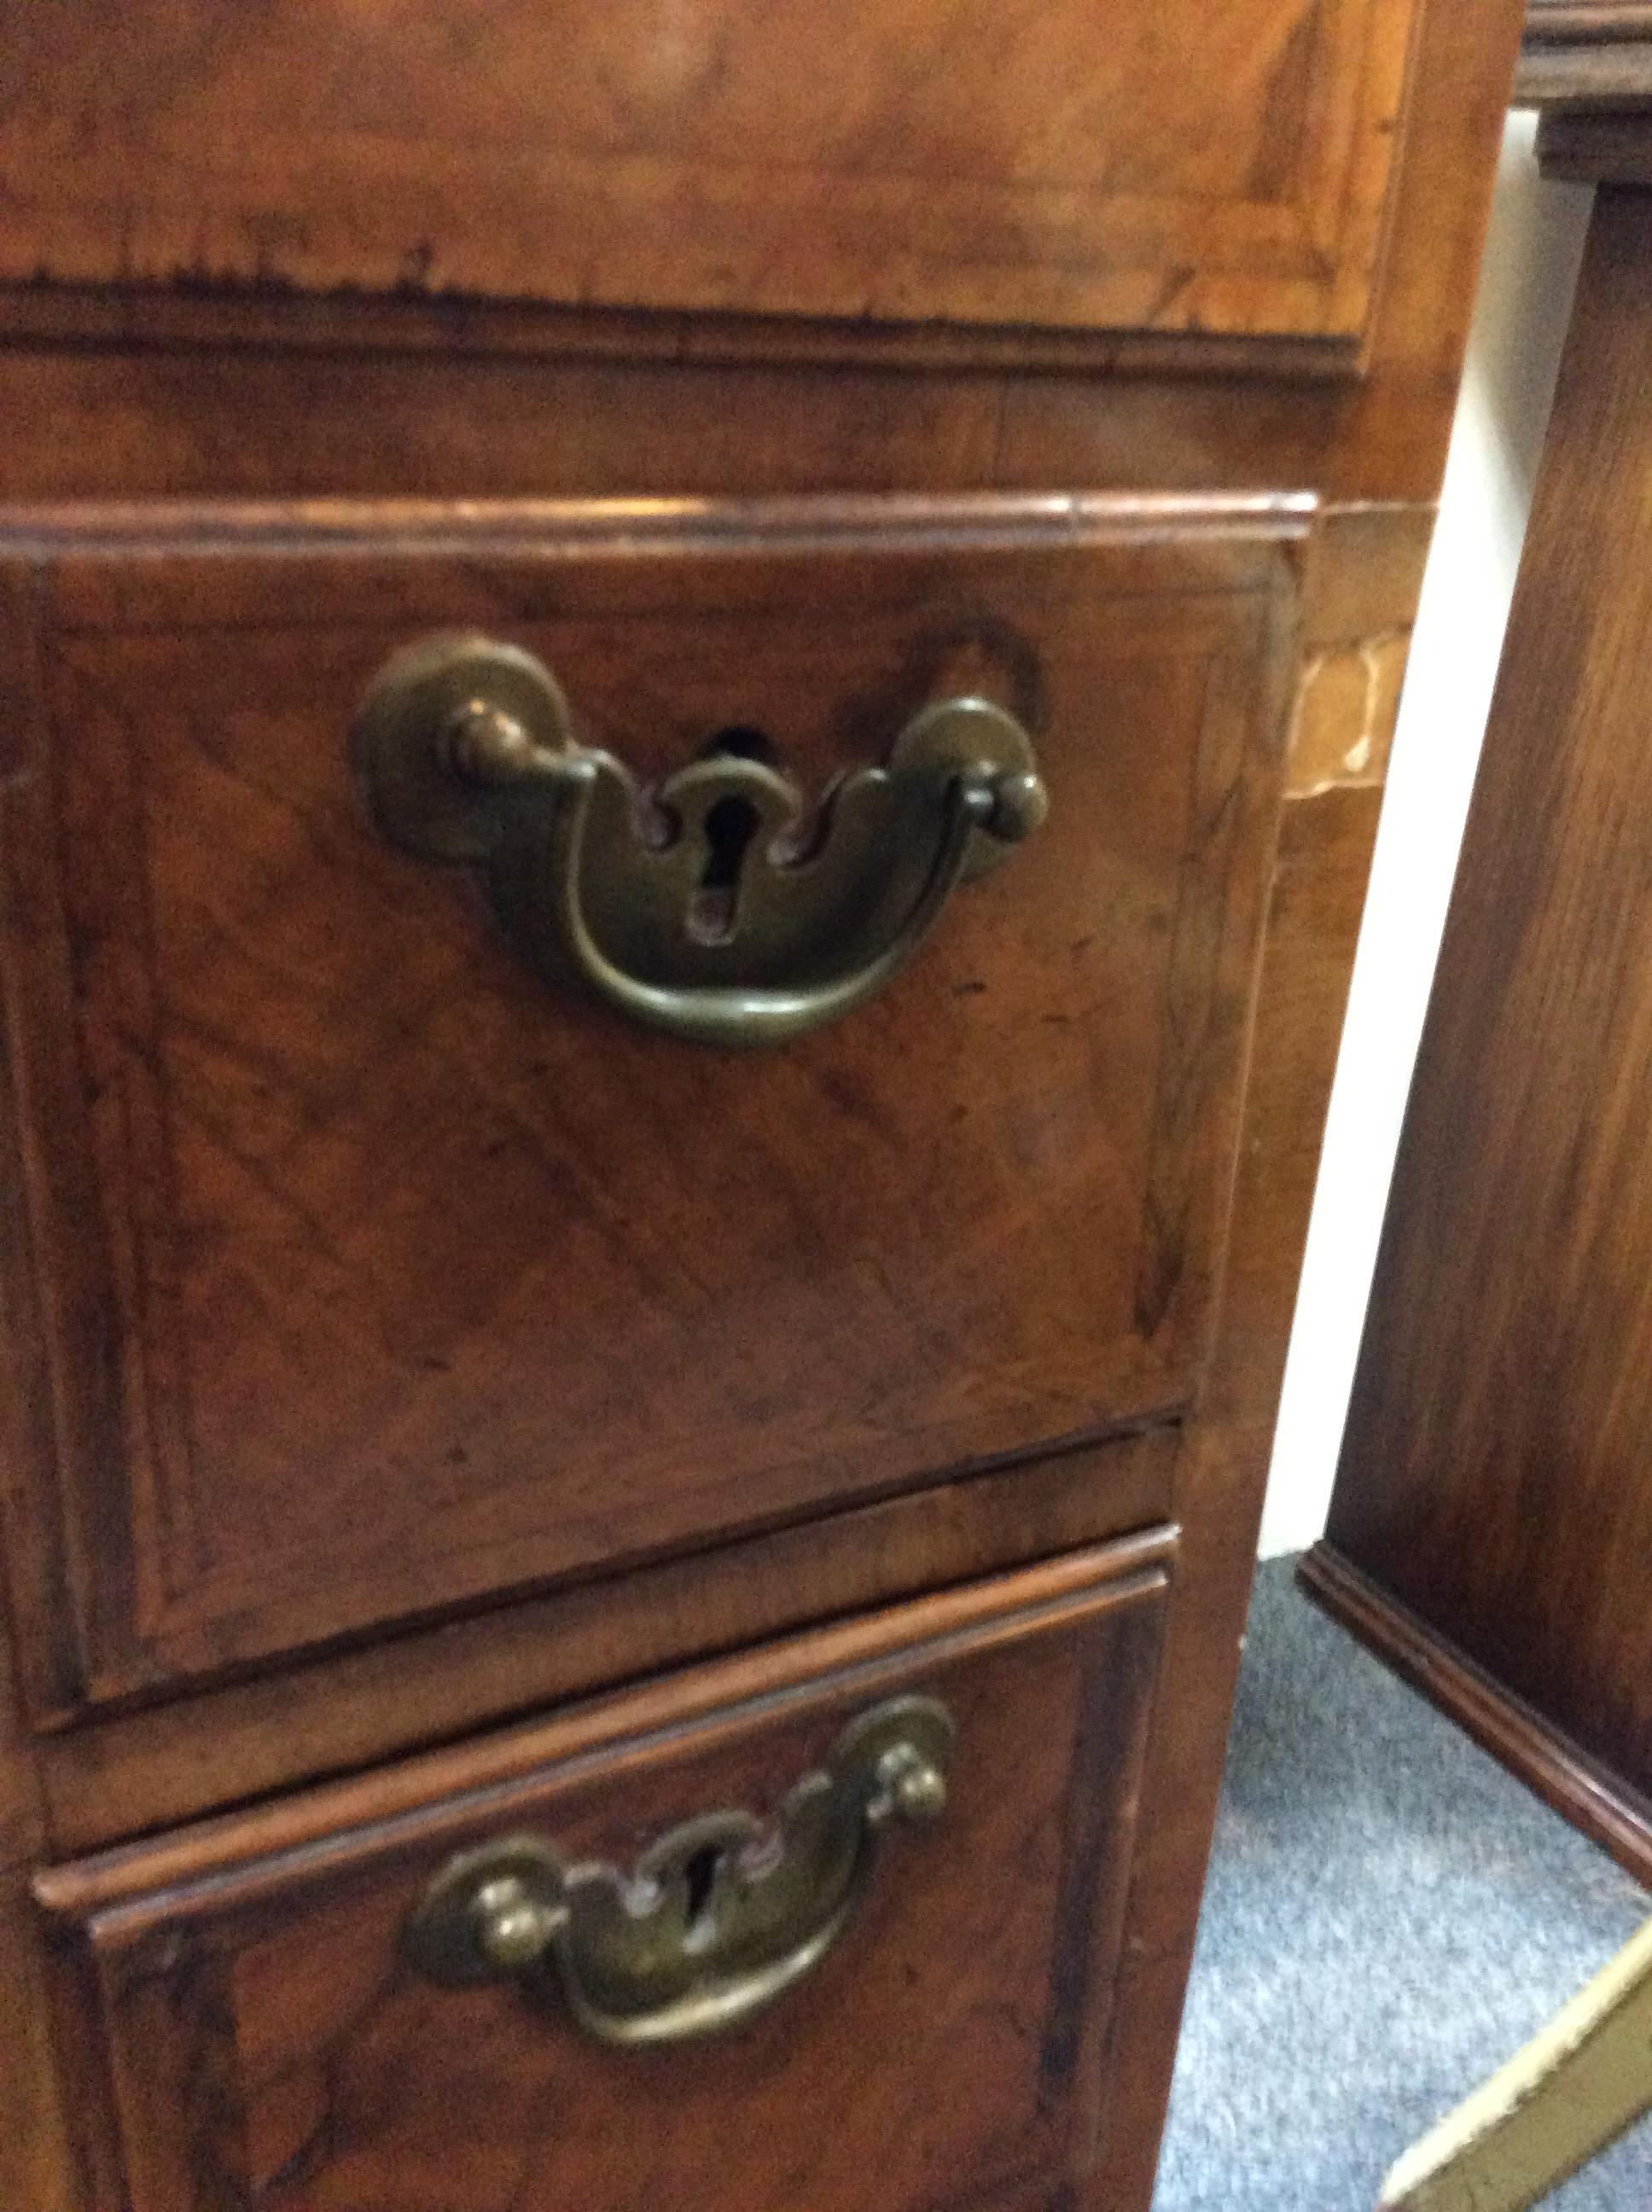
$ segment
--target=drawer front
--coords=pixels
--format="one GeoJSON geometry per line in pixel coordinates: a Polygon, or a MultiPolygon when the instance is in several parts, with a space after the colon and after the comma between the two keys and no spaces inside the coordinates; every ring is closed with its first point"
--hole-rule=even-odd
{"type": "Polygon", "coordinates": [[[0,123],[0,185],[7,210],[0,275],[15,282],[359,291],[718,313],[867,325],[1273,335],[1351,349],[1368,320],[1418,0],[1011,0],[877,9],[845,0],[777,9],[744,0],[516,0],[478,12],[453,0],[404,0],[366,10],[347,0],[276,0],[250,10],[223,0],[127,0],[116,27],[92,7],[23,9],[8,28],[9,76],[16,89],[0,123]]]}
{"type": "Polygon", "coordinates": [[[1163,1536],[1085,1555],[865,1620],[392,1774],[43,1875],[39,1889],[74,1940],[86,2033],[103,2047],[116,2125],[91,2142],[94,2188],[141,2212],[500,2212],[747,2211],[938,2212],[944,2205],[1042,2205],[1093,2162],[1106,2114],[1105,2034],[1172,1547],[1163,1536]],[[537,1863],[574,1900],[559,1929],[519,1918],[520,1888],[483,1913],[496,1962],[477,1978],[472,1907],[480,1885],[537,1863]],[[802,1800],[835,1785],[843,1851],[822,1850],[802,1800]],[[626,1924],[604,1959],[598,1892],[626,1924]],[[874,1735],[894,1765],[849,1771],[874,1735]],[[787,1888],[783,1912],[752,1900],[765,1882],[787,1888]]]}
{"type": "Polygon", "coordinates": [[[204,535],[141,550],[105,541],[44,562],[41,719],[33,757],[7,791],[9,1002],[22,1100],[42,1358],[15,1370],[37,1402],[33,1516],[13,1563],[22,1609],[52,1607],[47,1709],[210,1673],[367,1627],[707,1543],[1183,1407],[1206,1359],[1221,1255],[1254,956],[1273,832],[1300,511],[1264,502],[890,507],[491,517],[444,543],[410,525],[314,518],[284,550],[204,535]],[[351,710],[388,655],[453,624],[479,626],[555,668],[579,733],[655,780],[729,728],[762,733],[805,793],[879,762],[929,702],[994,700],[1032,734],[1049,817],[987,877],[957,888],[923,947],[871,1002],[791,1042],[738,1052],[664,1035],[546,975],[487,908],[473,868],[410,854],[379,832],[351,769],[351,710]]]}

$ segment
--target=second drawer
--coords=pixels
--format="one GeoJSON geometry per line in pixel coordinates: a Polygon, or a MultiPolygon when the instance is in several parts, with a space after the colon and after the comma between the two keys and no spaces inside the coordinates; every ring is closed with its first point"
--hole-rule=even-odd
{"type": "Polygon", "coordinates": [[[1042,2205],[1093,2163],[1105,2112],[1107,1991],[1115,1972],[1174,1540],[1165,1530],[851,1622],[384,1774],[47,1873],[37,1886],[68,1937],[88,2078],[107,2064],[106,2127],[88,2111],[94,2201],[131,2202],[134,2212],[926,2212],[946,2204],[1042,2205]]]}

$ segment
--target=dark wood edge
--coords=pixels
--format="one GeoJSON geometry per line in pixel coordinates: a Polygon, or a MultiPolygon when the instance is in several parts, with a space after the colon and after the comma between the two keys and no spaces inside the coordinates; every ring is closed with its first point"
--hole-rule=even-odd
{"type": "Polygon", "coordinates": [[[1641,188],[1652,187],[1652,111],[1595,110],[1570,107],[1550,107],[1542,112],[1536,144],[1540,169],[1544,178],[1565,181],[1641,188]]]}
{"type": "Polygon", "coordinates": [[[162,1891],[168,1914],[177,1913],[184,1891],[210,1910],[235,1894],[290,1879],[295,1852],[308,1863],[359,1853],[365,1835],[376,1845],[471,1820],[481,1811],[505,1817],[517,1796],[542,1784],[545,1771],[627,1740],[633,1749],[663,1738],[671,1741],[736,1708],[759,1705],[780,1714],[790,1701],[817,1694],[824,1680],[850,1677],[869,1692],[884,1666],[911,1668],[1157,1595],[1167,1590],[1181,1532],[1167,1523],[1142,1534],[799,1635],[573,1706],[559,1714],[386,1768],[35,1874],[32,1887],[38,1903],[52,1917],[126,1936],[162,1891]]]}
{"type": "Polygon", "coordinates": [[[1321,511],[1316,492],[1289,489],[1230,492],[993,492],[790,495],[750,498],[511,499],[465,501],[416,499],[203,500],[8,506],[0,516],[0,554],[22,558],[152,554],[170,559],[240,550],[263,555],[359,552],[376,558],[393,550],[520,553],[604,550],[759,551],[874,542],[892,550],[972,540],[1031,543],[1181,533],[1197,527],[1271,541],[1306,538],[1321,511]]]}
{"type": "Polygon", "coordinates": [[[87,1686],[77,1656],[88,1633],[74,1584],[75,1540],[64,1476],[70,1413],[58,1389],[56,1355],[65,1293],[53,1220],[80,1214],[83,1196],[56,1177],[36,1138],[41,1127],[72,1131],[77,1106],[64,1079],[73,1066],[72,984],[58,900],[55,841],[42,815],[40,763],[46,757],[50,723],[45,687],[45,643],[48,621],[44,576],[21,563],[0,564],[0,646],[6,670],[5,738],[0,750],[0,1602],[7,1612],[20,1705],[29,1713],[78,1706],[87,1686]],[[27,1632],[44,1621],[49,1633],[27,1632]]]}
{"type": "Polygon", "coordinates": [[[1316,382],[1357,380],[1364,371],[1364,339],[1357,336],[1251,336],[987,325],[859,323],[829,319],[569,308],[459,295],[330,294],[246,287],[90,286],[0,282],[0,343],[172,351],[184,349],[579,359],[696,366],[768,366],[925,372],[961,370],[1253,376],[1316,382]]]}
{"type": "Polygon", "coordinates": [[[1523,38],[1528,46],[1554,42],[1598,43],[1652,39],[1652,5],[1646,0],[1529,0],[1523,38]]]}
{"type": "Polygon", "coordinates": [[[1637,1880],[1652,1888],[1652,1804],[1623,1784],[1522,1700],[1504,1689],[1456,1647],[1323,1540],[1307,1554],[1297,1569],[1297,1583],[1315,1603],[1446,1715],[1571,1825],[1601,1846],[1637,1880]]]}

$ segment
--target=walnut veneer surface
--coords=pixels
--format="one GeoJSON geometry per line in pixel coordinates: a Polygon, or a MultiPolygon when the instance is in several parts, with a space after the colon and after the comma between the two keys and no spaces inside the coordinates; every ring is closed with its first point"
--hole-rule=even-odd
{"type": "Polygon", "coordinates": [[[1084,2176],[1094,2153],[1108,1984],[1115,1968],[1167,1578],[1150,1545],[898,1609],[847,1638],[817,1632],[758,1668],[738,1662],[477,1752],[403,1770],[397,1797],[351,1790],[294,1803],[280,1841],[246,1819],[202,1839],[194,1867],[139,1849],[44,1887],[51,1910],[88,1929],[130,2152],[112,2166],[138,2212],[240,2201],[297,2209],[385,2202],[459,2212],[495,2206],[502,2181],[523,2201],[618,2208],[649,2200],[705,2212],[729,2204],[928,2207],[969,2178],[974,2201],[1014,2202],[1084,2176]],[[901,1840],[871,1907],[816,1978],[750,2035],[664,2051],[621,2052],[525,2028],[513,1991],[448,1992],[393,1969],[398,1930],[430,1876],[456,1849],[539,1823],[582,1856],[622,1856],[684,1802],[763,1805],[826,1748],[844,1718],[876,1697],[914,1687],[944,1698],[958,1729],[954,1796],[944,1830],[901,1840]],[[990,1916],[981,1911],[982,1868],[1015,1871],[990,1916]],[[207,2068],[230,2092],[214,2110],[191,2094],[207,2068]]]}
{"type": "Polygon", "coordinates": [[[1006,6],[999,0],[867,9],[839,0],[782,11],[748,0],[623,0],[494,9],[485,25],[416,0],[363,14],[336,0],[280,0],[225,40],[220,11],[199,0],[140,0],[112,26],[90,10],[27,10],[12,22],[9,65],[22,95],[8,103],[0,149],[10,201],[0,276],[56,283],[173,280],[429,292],[592,306],[900,321],[1206,331],[1357,341],[1367,322],[1417,0],[1230,0],[1216,15],[1181,0],[1006,6]],[[133,77],[143,98],[111,97],[109,83],[133,77]],[[1193,40],[1199,67],[1169,65],[1193,40]]]}
{"type": "Polygon", "coordinates": [[[610,536],[597,515],[527,514],[442,556],[389,513],[352,542],[245,556],[176,521],[163,542],[82,551],[70,534],[36,569],[43,745],[64,763],[49,821],[18,804],[9,837],[64,854],[20,917],[64,933],[68,975],[39,960],[14,974],[20,1065],[52,1109],[32,1131],[39,1183],[76,1184],[102,1232],[64,1254],[50,1360],[75,1423],[61,1446],[69,1520],[48,1612],[85,1623],[79,1665],[39,1691],[52,1711],[531,1583],[907,1486],[941,1466],[1086,1437],[1184,1407],[1206,1356],[1279,762],[1278,734],[1303,511],[1264,500],[1147,515],[938,501],[907,527],[867,501],[816,543],[803,510],[663,513],[610,536]],[[1053,812],[1031,866],[961,896],[933,949],[859,1019],[769,1054],[674,1050],[550,992],[513,957],[459,876],[429,874],[377,837],[360,804],[335,711],[407,635],[497,617],[557,669],[588,731],[655,779],[726,725],[763,730],[808,786],[880,750],[928,696],[998,696],[1038,731],[1053,812]],[[143,1361],[118,1397],[98,1387],[102,1346],[139,1344],[143,1361]],[[616,1387],[617,1344],[643,1383],[616,1387]]]}
{"type": "Polygon", "coordinates": [[[1150,2199],[1318,1142],[1515,44],[1515,7],[1414,0],[1079,5],[534,7],[146,0],[110,15],[77,4],[0,11],[0,1293],[8,1365],[0,1426],[8,1638],[0,1645],[1,2203],[31,2211],[561,2212],[567,2204],[1142,2212],[1150,2199]],[[939,699],[987,698],[1031,732],[1051,811],[872,1004],[784,1048],[732,1056],[645,1032],[530,972],[460,869],[429,867],[378,836],[351,772],[348,729],[363,687],[393,650],[461,627],[538,652],[556,669],[579,735],[655,780],[724,738],[763,744],[811,804],[939,699]],[[516,1830],[629,1869],[663,1831],[740,1807],[766,1838],[846,1719],[885,1693],[941,1699],[957,1723],[951,1805],[934,1831],[893,1838],[841,1944],[761,2018],[674,2056],[601,2047],[551,2000],[422,1981],[402,1942],[409,1909],[449,1854],[516,1830]]]}

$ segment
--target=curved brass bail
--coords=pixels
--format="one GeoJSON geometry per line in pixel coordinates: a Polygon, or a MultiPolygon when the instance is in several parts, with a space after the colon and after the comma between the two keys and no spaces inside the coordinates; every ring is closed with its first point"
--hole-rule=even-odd
{"type": "Polygon", "coordinates": [[[972,697],[928,705],[899,734],[886,765],[853,770],[829,791],[811,836],[803,798],[787,778],[758,760],[716,755],[679,770],[647,800],[614,756],[577,743],[562,691],[544,665],[520,650],[469,637],[434,639],[392,660],[369,694],[355,726],[357,760],[374,821],[391,842],[423,858],[477,866],[511,944],[546,980],[579,988],[642,1024],[704,1044],[745,1048],[780,1043],[838,1018],[878,993],[923,942],[959,882],[985,872],[1042,821],[1048,800],[1027,732],[1003,708],[972,697]],[[717,911],[708,917],[706,886],[719,869],[717,911]],[[639,826],[650,812],[666,831],[651,841],[639,826]],[[732,864],[719,849],[732,823],[737,848],[732,864]]]}
{"type": "Polygon", "coordinates": [[[790,1791],[773,1835],[743,1811],[714,1812],[689,1820],[652,1845],[630,1877],[606,1864],[569,1866],[547,1841],[515,1835],[454,1858],[434,1880],[408,1923],[404,1942],[411,1962],[431,1980],[455,1987],[513,1979],[538,2003],[565,2008],[582,2032],[602,2043],[636,2048],[700,2039],[736,2027],[774,2003],[814,1970],[841,1938],[877,1873],[882,1837],[892,1825],[930,1826],[944,1814],[954,1726],[944,1706],[932,1699],[908,1695],[871,1709],[844,1730],[827,1762],[790,1791]]]}

